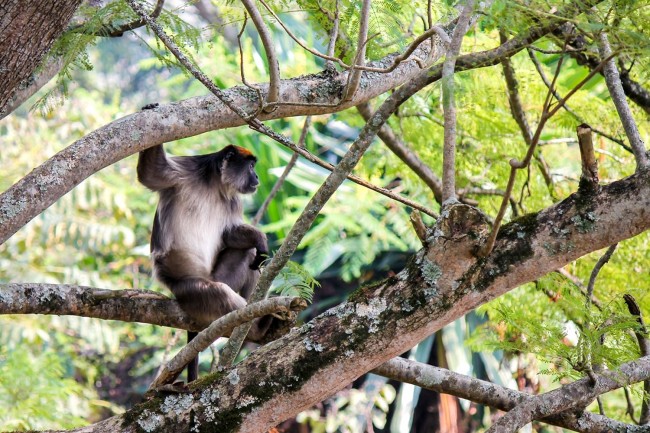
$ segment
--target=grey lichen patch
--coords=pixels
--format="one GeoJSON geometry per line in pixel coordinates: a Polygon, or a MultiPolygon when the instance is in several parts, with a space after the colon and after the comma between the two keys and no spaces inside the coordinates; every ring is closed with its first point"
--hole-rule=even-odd
{"type": "Polygon", "coordinates": [[[29,202],[25,196],[21,196],[16,199],[12,200],[8,203],[3,203],[0,212],[0,223],[3,223],[12,219],[21,214],[26,208],[29,202]]]}
{"type": "Polygon", "coordinates": [[[190,408],[194,402],[192,394],[178,394],[176,395],[169,395],[165,397],[165,399],[160,407],[161,411],[166,414],[180,415],[190,408]]]}
{"type": "Polygon", "coordinates": [[[437,289],[437,284],[438,280],[442,275],[442,271],[439,266],[434,263],[425,257],[420,266],[422,276],[426,284],[430,288],[437,289]]]}
{"type": "Polygon", "coordinates": [[[253,405],[258,401],[255,397],[251,396],[248,395],[240,398],[236,406],[239,409],[247,407],[253,405]]]}
{"type": "Polygon", "coordinates": [[[368,332],[373,333],[378,331],[380,322],[379,316],[387,309],[387,304],[384,298],[372,298],[368,304],[360,303],[356,305],[356,312],[357,316],[367,318],[369,322],[368,332]]]}
{"type": "Polygon", "coordinates": [[[572,217],[571,216],[571,220],[574,224],[579,233],[585,234],[590,232],[594,230],[595,222],[599,220],[596,215],[592,212],[587,212],[582,215],[579,214],[572,217]]]}
{"type": "Polygon", "coordinates": [[[142,134],[140,130],[135,128],[131,130],[130,135],[130,139],[133,141],[137,141],[141,140],[142,136],[142,134]]]}
{"type": "Polygon", "coordinates": [[[201,392],[199,399],[200,403],[206,406],[210,405],[216,402],[221,398],[221,394],[218,390],[210,389],[206,389],[201,392]]]}
{"type": "Polygon", "coordinates": [[[136,422],[140,428],[142,430],[146,432],[152,432],[160,428],[164,423],[164,417],[159,414],[150,412],[149,410],[144,410],[138,418],[136,422]]]}
{"type": "Polygon", "coordinates": [[[238,374],[237,369],[233,369],[227,376],[227,378],[232,385],[236,385],[240,382],[240,378],[238,374]]]}
{"type": "Polygon", "coordinates": [[[303,340],[305,345],[306,350],[310,351],[313,350],[317,352],[322,352],[324,348],[323,347],[320,343],[317,343],[313,342],[310,338],[306,338],[303,340]]]}
{"type": "Polygon", "coordinates": [[[575,248],[575,243],[568,241],[570,242],[544,242],[543,247],[549,256],[553,256],[559,254],[567,253],[572,252],[575,248]]]}

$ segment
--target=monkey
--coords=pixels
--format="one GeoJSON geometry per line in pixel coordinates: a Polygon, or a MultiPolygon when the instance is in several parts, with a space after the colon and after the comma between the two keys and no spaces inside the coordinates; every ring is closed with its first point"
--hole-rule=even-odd
{"type": "MultiPolygon", "coordinates": [[[[140,183],[159,194],[159,201],[154,218],[150,247],[155,278],[171,290],[182,309],[203,328],[221,316],[244,306],[260,276],[259,266],[268,252],[267,238],[260,230],[243,222],[241,195],[254,193],[260,183],[254,169],[257,159],[248,149],[230,144],[217,152],[203,155],[167,157],[162,144],[140,151],[136,173],[140,183]]],[[[260,339],[270,325],[271,317],[262,317],[254,322],[249,335],[252,340],[260,339]]],[[[188,367],[188,382],[196,379],[199,359],[195,359],[188,367]]],[[[188,331],[188,342],[197,334],[188,331]]]]}

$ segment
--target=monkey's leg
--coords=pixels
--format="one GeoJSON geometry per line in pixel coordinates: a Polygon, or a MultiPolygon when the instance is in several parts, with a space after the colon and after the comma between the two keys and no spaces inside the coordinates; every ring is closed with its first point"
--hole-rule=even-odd
{"type": "MultiPolygon", "coordinates": [[[[198,378],[199,358],[198,354],[187,366],[187,384],[197,379],[198,378]]],[[[189,344],[199,333],[188,331],[187,334],[187,343],[189,344]]]]}
{"type": "MultiPolygon", "coordinates": [[[[171,289],[182,309],[202,327],[206,327],[215,320],[228,313],[246,305],[246,300],[236,293],[226,284],[212,281],[202,278],[192,278],[172,279],[168,277],[162,281],[171,289]]],[[[187,379],[188,383],[198,378],[198,356],[187,365],[187,379]]],[[[197,333],[188,331],[188,344],[197,333]]]]}
{"type": "MultiPolygon", "coordinates": [[[[221,251],[217,259],[215,267],[212,273],[212,280],[228,284],[233,290],[246,299],[248,299],[256,286],[260,276],[260,271],[251,269],[251,263],[256,259],[256,253],[254,249],[243,249],[227,248],[221,251]]],[[[248,335],[248,339],[255,341],[260,341],[264,336],[273,322],[273,316],[264,316],[253,321],[251,329],[248,335]]]]}

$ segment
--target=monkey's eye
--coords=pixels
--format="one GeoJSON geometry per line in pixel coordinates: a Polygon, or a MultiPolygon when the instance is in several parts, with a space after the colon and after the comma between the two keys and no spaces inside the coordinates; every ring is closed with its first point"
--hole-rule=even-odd
{"type": "Polygon", "coordinates": [[[255,164],[254,162],[251,162],[249,167],[251,171],[252,169],[253,171],[255,164]]]}

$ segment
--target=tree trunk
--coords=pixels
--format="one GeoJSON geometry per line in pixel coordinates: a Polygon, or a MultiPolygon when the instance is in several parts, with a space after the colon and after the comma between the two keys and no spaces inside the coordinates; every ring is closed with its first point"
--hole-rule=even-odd
{"type": "Polygon", "coordinates": [[[0,115],[7,111],[7,106],[16,91],[28,85],[28,80],[58,37],[63,33],[68,23],[82,0],[51,0],[35,1],[3,0],[0,4],[0,50],[2,63],[0,66],[0,115]]]}

